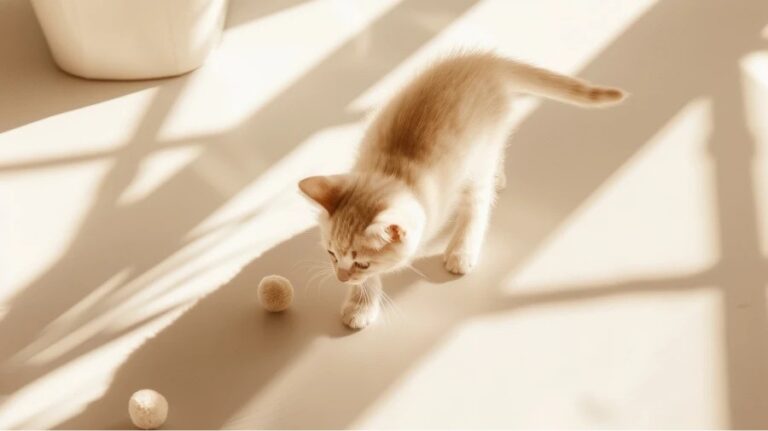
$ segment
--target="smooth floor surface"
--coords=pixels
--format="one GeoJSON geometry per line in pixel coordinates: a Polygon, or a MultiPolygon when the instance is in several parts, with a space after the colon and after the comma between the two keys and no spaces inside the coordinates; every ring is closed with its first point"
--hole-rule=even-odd
{"type": "Polygon", "coordinates": [[[167,428],[768,428],[768,335],[766,306],[768,221],[768,3],[761,0],[599,1],[418,0],[232,1],[222,43],[203,68],[179,78],[133,82],[86,81],[57,70],[27,0],[0,1],[0,428],[131,428],[126,406],[132,391],[149,387],[164,394],[171,405],[167,428]],[[474,274],[459,278],[447,275],[436,256],[425,256],[411,270],[384,280],[392,300],[379,324],[357,333],[344,328],[338,316],[344,289],[322,271],[328,264],[314,225],[316,210],[298,194],[296,182],[307,175],[342,172],[349,167],[369,113],[426,64],[456,48],[483,47],[597,82],[624,87],[633,95],[623,106],[608,110],[587,110],[524,98],[519,101],[517,133],[510,139],[506,167],[509,186],[500,194],[482,260],[474,274]],[[297,288],[294,306],[284,314],[271,315],[258,308],[255,289],[261,277],[274,273],[289,277],[297,288]]]}

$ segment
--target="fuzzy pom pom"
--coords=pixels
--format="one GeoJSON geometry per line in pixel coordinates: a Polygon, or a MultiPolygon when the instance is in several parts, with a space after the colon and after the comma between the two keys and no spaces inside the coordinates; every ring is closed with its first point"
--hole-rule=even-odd
{"type": "Polygon", "coordinates": [[[279,275],[269,275],[262,279],[258,287],[258,298],[262,307],[271,312],[278,312],[286,310],[291,304],[293,300],[294,292],[293,286],[289,280],[279,275]]]}
{"type": "Polygon", "coordinates": [[[164,396],[154,390],[148,389],[144,389],[136,392],[132,395],[129,401],[129,414],[134,425],[139,428],[144,429],[155,429],[163,425],[167,417],[168,411],[168,403],[164,396]]]}

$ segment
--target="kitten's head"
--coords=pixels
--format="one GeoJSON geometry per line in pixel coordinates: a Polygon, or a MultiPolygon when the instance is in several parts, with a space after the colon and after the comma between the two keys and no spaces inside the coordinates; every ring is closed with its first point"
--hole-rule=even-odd
{"type": "Polygon", "coordinates": [[[320,216],[322,243],[328,253],[339,280],[348,284],[361,284],[366,278],[404,267],[413,258],[421,238],[426,217],[421,206],[406,186],[391,178],[380,176],[349,174],[344,175],[308,177],[298,184],[302,192],[325,209],[320,216]]]}

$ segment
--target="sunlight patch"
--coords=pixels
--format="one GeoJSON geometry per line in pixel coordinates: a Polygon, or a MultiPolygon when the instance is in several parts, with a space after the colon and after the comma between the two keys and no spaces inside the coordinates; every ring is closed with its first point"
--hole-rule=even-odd
{"type": "MultiPolygon", "coordinates": [[[[340,85],[339,76],[351,76],[340,65],[355,66],[355,61],[365,61],[372,53],[368,52],[365,41],[369,32],[365,29],[398,4],[396,0],[375,0],[363,2],[352,0],[308,1],[225,31],[221,44],[206,64],[193,74],[187,75],[187,86],[162,127],[158,138],[165,140],[183,140],[205,135],[219,137],[231,134],[231,129],[242,127],[262,109],[270,109],[270,104],[289,95],[304,94],[304,100],[295,100],[296,104],[311,103],[328,103],[312,97],[315,88],[340,85]],[[339,49],[351,41],[357,44],[352,48],[360,55],[334,58],[339,49]],[[309,92],[295,92],[296,84],[308,85],[309,92]],[[339,73],[317,74],[318,70],[332,71],[339,73]],[[332,67],[329,59],[335,60],[332,67]]],[[[270,142],[269,145],[283,145],[285,142],[270,142]]],[[[254,130],[254,138],[262,131],[254,130]]],[[[307,121],[299,117],[296,122],[307,121]]]]}
{"type": "Polygon", "coordinates": [[[549,289],[544,286],[606,282],[636,278],[646,279],[666,275],[679,275],[704,270],[717,259],[713,197],[710,176],[711,167],[706,147],[711,129],[711,102],[707,99],[697,99],[687,105],[623,166],[600,186],[547,240],[541,247],[504,285],[510,293],[549,289]]]}
{"type": "Polygon", "coordinates": [[[755,198],[758,215],[757,219],[763,256],[768,257],[768,120],[768,68],[768,51],[757,51],[744,56],[740,63],[742,76],[745,107],[745,113],[755,145],[752,179],[755,186],[755,198]]]}
{"type": "Polygon", "coordinates": [[[152,153],[140,163],[138,171],[133,180],[125,189],[117,200],[118,205],[127,206],[136,203],[148,195],[194,160],[202,152],[201,147],[191,146],[163,149],[152,153]]]}
{"type": "Polygon", "coordinates": [[[479,314],[475,319],[452,322],[458,325],[424,355],[411,362],[412,368],[403,374],[347,427],[357,429],[429,428],[488,429],[594,429],[651,428],[662,422],[668,428],[728,428],[727,365],[722,354],[725,344],[720,334],[723,322],[721,291],[704,286],[693,291],[668,295],[663,293],[639,298],[595,297],[586,302],[554,301],[543,307],[517,308],[494,315],[479,314]]]}

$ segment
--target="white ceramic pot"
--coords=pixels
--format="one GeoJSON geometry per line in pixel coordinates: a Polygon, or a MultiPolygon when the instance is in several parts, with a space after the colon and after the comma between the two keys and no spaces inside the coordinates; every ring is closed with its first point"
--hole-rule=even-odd
{"type": "Polygon", "coordinates": [[[220,38],[226,13],[226,0],[32,0],[33,6],[55,60],[62,69],[72,74],[87,78],[100,79],[145,79],[172,76],[186,73],[200,66],[220,38]]]}

